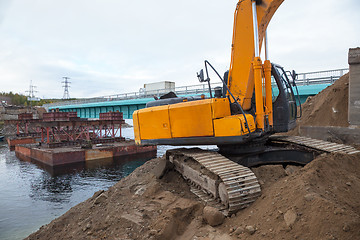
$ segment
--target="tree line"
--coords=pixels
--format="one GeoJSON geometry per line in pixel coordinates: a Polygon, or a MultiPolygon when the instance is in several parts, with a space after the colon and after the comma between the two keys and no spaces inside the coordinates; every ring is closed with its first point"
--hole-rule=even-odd
{"type": "Polygon", "coordinates": [[[28,101],[28,96],[26,96],[22,94],[14,93],[10,91],[9,93],[2,92],[1,91],[0,96],[7,97],[11,99],[11,103],[12,105],[25,106],[31,106],[29,105],[36,106],[42,106],[43,104],[52,103],[60,101],[62,101],[62,99],[40,99],[40,101],[28,101]]]}

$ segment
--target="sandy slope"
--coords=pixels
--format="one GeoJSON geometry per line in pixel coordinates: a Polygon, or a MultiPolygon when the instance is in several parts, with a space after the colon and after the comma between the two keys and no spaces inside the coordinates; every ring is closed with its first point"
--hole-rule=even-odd
{"type": "Polygon", "coordinates": [[[170,171],[162,179],[158,179],[152,174],[152,170],[159,163],[159,159],[152,160],[137,169],[128,177],[122,180],[107,191],[95,193],[93,197],[74,207],[65,214],[28,237],[28,239],[235,239],[239,238],[258,239],[360,239],[360,155],[353,156],[325,154],[321,156],[306,166],[289,175],[285,171],[281,165],[260,167],[254,170],[262,185],[262,196],[248,208],[225,220],[223,224],[217,227],[211,227],[204,222],[202,216],[203,203],[199,202],[189,191],[187,185],[176,172],[170,171]],[[245,230],[246,226],[252,226],[256,232],[252,234],[245,230]]]}

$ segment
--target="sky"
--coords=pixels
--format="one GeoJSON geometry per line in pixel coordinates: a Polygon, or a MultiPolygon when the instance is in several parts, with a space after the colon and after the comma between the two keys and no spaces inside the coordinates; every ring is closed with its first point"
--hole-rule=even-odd
{"type": "MultiPolygon", "coordinates": [[[[62,98],[64,91],[62,84],[63,77],[69,77],[71,82],[69,92],[71,98],[84,98],[139,91],[145,83],[164,81],[173,81],[178,86],[198,84],[196,74],[204,65],[203,60],[209,60],[220,73],[225,72],[229,67],[234,12],[237,0],[184,0],[178,1],[152,0],[140,0],[134,1],[114,0],[0,0],[0,92],[15,92],[24,94],[29,90],[30,80],[36,87],[36,96],[42,98],[62,98]]],[[[285,0],[275,14],[268,28],[269,55],[271,61],[280,64],[286,69],[301,72],[347,68],[348,48],[360,47],[360,0],[285,0]]],[[[217,78],[212,78],[213,82],[219,82],[217,78]]]]}

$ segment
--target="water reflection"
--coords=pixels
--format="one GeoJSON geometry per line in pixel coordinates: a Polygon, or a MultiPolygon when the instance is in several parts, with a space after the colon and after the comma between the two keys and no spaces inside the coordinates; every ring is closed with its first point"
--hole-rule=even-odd
{"type": "MultiPolygon", "coordinates": [[[[105,158],[101,159],[82,162],[61,165],[59,166],[50,166],[41,162],[35,161],[31,161],[31,163],[45,170],[53,177],[64,175],[79,173],[86,173],[86,176],[90,176],[92,174],[99,174],[99,171],[103,172],[102,177],[107,178],[112,177],[112,173],[116,173],[116,179],[122,178],[124,176],[118,176],[119,171],[121,172],[125,169],[133,169],[133,165],[140,166],[136,163],[139,161],[144,162],[153,158],[153,152],[147,153],[137,153],[136,155],[122,156],[117,157],[113,158],[105,158]]],[[[114,179],[108,179],[112,181],[114,179]]],[[[123,172],[127,172],[126,170],[123,172]]]]}
{"type": "MultiPolygon", "coordinates": [[[[51,168],[38,163],[24,162],[17,159],[14,152],[10,152],[4,142],[0,144],[0,240],[12,240],[23,239],[32,232],[36,231],[39,227],[50,222],[50,221],[64,213],[72,207],[92,196],[95,191],[107,189],[121,179],[129,174],[136,168],[148,160],[150,156],[137,156],[137,159],[123,157],[118,159],[105,159],[101,161],[95,161],[56,168],[51,168]]],[[[121,129],[124,137],[133,139],[133,128],[121,129]]],[[[163,155],[172,146],[158,146],[158,156],[163,155]]],[[[132,125],[131,121],[126,122],[132,125]]],[[[206,146],[203,148],[212,148],[206,146]]]]}
{"type": "Polygon", "coordinates": [[[46,172],[42,172],[41,176],[32,180],[30,184],[30,192],[29,196],[32,200],[37,201],[41,200],[42,201],[57,203],[68,203],[71,194],[73,190],[72,187],[72,179],[71,175],[64,175],[61,177],[53,177],[49,176],[46,172]]]}
{"type": "Polygon", "coordinates": [[[41,175],[31,181],[30,188],[31,186],[30,197],[35,201],[60,202],[69,201],[74,190],[72,185],[76,185],[80,188],[85,190],[88,186],[94,185],[95,182],[99,182],[111,184],[118,181],[130,173],[136,168],[141,165],[146,161],[150,159],[149,154],[145,153],[139,155],[105,159],[89,161],[84,163],[72,164],[54,167],[36,162],[33,163],[41,168],[47,170],[41,172],[41,175]]]}
{"type": "Polygon", "coordinates": [[[57,168],[50,168],[38,163],[24,162],[17,159],[14,152],[10,152],[4,143],[0,143],[0,235],[0,239],[5,240],[10,240],[22,239],[43,225],[48,223],[53,219],[61,215],[74,206],[92,196],[95,191],[107,189],[122,178],[128,175],[136,168],[145,162],[150,158],[146,154],[139,156],[134,159],[130,157],[122,157],[115,159],[106,159],[57,168]]]}

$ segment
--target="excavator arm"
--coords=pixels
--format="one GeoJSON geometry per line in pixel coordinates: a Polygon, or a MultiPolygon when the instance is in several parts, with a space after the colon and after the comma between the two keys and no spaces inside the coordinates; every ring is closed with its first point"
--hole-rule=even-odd
{"type": "Polygon", "coordinates": [[[253,64],[256,47],[261,50],[262,42],[265,37],[267,27],[273,15],[284,0],[259,0],[255,1],[247,0],[240,0],[237,5],[234,16],[234,23],[232,44],[231,53],[231,61],[230,65],[228,86],[233,95],[237,97],[244,110],[249,110],[251,107],[251,100],[254,90],[254,79],[253,64]],[[255,46],[256,42],[254,38],[254,32],[253,15],[253,4],[255,2],[256,6],[258,29],[258,42],[259,46],[255,46]]]}

